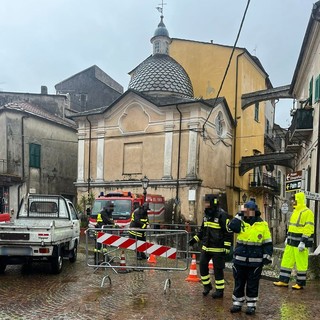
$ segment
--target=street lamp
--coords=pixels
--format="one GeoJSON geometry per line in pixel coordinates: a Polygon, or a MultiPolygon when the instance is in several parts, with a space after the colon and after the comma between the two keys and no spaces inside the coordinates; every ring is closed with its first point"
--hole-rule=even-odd
{"type": "Polygon", "coordinates": [[[146,201],[147,191],[147,190],[149,183],[149,178],[148,180],[147,176],[143,176],[145,177],[141,179],[142,187],[143,189],[144,201],[146,201]]]}

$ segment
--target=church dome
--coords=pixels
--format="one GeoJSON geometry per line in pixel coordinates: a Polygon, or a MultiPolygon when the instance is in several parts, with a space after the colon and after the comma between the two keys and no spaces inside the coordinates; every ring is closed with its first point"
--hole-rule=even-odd
{"type": "Polygon", "coordinates": [[[143,62],[130,73],[131,77],[128,88],[144,93],[155,96],[173,95],[183,97],[189,97],[193,98],[193,89],[191,81],[188,75],[182,66],[175,60],[169,56],[169,46],[171,42],[168,31],[163,21],[163,15],[161,15],[161,19],[154,33],[154,35],[151,39],[151,43],[153,44],[153,54],[143,62]]]}
{"type": "Polygon", "coordinates": [[[129,83],[129,89],[133,89],[140,92],[152,94],[175,94],[179,96],[189,97],[193,98],[193,89],[190,78],[181,65],[168,55],[164,54],[154,54],[148,58],[143,62],[132,72],[131,79],[129,83]]]}

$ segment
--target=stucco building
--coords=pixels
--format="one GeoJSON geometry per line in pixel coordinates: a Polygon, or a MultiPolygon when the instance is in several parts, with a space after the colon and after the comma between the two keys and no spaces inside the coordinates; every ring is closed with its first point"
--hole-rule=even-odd
{"type": "Polygon", "coordinates": [[[292,120],[286,139],[286,151],[295,154],[296,158],[295,172],[303,172],[304,180],[301,186],[303,190],[311,192],[308,202],[309,208],[315,212],[315,239],[318,246],[320,242],[319,231],[319,214],[320,208],[319,204],[320,182],[320,155],[319,144],[320,132],[319,128],[320,118],[319,106],[320,100],[320,60],[319,56],[320,50],[320,1],[317,1],[313,7],[308,24],[290,87],[290,92],[296,100],[294,107],[291,112],[292,120]]]}
{"type": "Polygon", "coordinates": [[[67,96],[70,105],[70,109],[77,111],[85,111],[109,105],[119,97],[123,92],[123,87],[102,70],[98,66],[94,65],[62,81],[55,85],[57,95],[63,95],[67,96]]]}
{"type": "MultiPolygon", "coordinates": [[[[232,116],[236,124],[232,142],[233,148],[232,158],[229,163],[231,170],[231,178],[226,184],[230,212],[236,212],[245,198],[254,197],[264,215],[266,210],[264,194],[269,193],[271,199],[274,195],[276,190],[265,188],[264,192],[258,191],[252,182],[263,179],[263,175],[267,172],[263,166],[258,166],[244,174],[239,172],[240,162],[243,157],[265,153],[266,139],[272,137],[275,109],[274,100],[257,102],[244,108],[241,102],[242,95],[250,92],[268,89],[272,87],[269,77],[257,57],[253,56],[244,48],[235,48],[227,73],[226,70],[234,47],[224,45],[173,38],[170,47],[170,55],[182,65],[188,74],[193,85],[195,97],[207,99],[216,97],[218,93],[225,98],[228,103],[232,116]],[[225,75],[225,80],[222,82],[225,75]]],[[[268,176],[277,181],[277,172],[269,172],[268,176]]]]}
{"type": "Polygon", "coordinates": [[[209,193],[219,193],[225,198],[227,185],[231,178],[230,162],[232,158],[232,146],[234,122],[226,100],[222,97],[217,99],[200,99],[194,97],[193,86],[188,74],[178,62],[168,55],[171,40],[162,18],[151,40],[153,47],[153,54],[130,72],[131,78],[128,91],[108,107],[92,112],[81,113],[72,118],[78,123],[79,148],[78,153],[78,178],[76,184],[79,196],[90,191],[97,195],[102,191],[106,192],[115,189],[123,189],[141,193],[142,189],[140,179],[146,175],[150,180],[148,192],[163,194],[169,204],[167,211],[170,221],[179,222],[186,220],[198,221],[198,213],[202,213],[203,205],[202,197],[209,193]],[[206,125],[205,134],[201,129],[206,125]]]}
{"type": "Polygon", "coordinates": [[[14,103],[9,103],[0,107],[0,135],[1,139],[0,158],[0,188],[1,212],[7,212],[12,208],[16,211],[22,197],[29,192],[56,194],[61,194],[71,199],[75,199],[75,191],[74,182],[77,170],[77,143],[76,128],[74,122],[54,115],[37,106],[24,102],[18,102],[14,103]]]}

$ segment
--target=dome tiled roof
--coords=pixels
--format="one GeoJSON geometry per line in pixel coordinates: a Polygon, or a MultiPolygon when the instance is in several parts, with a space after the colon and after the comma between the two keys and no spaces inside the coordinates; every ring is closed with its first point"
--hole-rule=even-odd
{"type": "Polygon", "coordinates": [[[154,93],[173,93],[179,95],[193,98],[193,88],[190,79],[188,75],[181,65],[168,55],[164,54],[156,54],[149,57],[134,70],[128,87],[137,91],[151,94],[154,93]]]}

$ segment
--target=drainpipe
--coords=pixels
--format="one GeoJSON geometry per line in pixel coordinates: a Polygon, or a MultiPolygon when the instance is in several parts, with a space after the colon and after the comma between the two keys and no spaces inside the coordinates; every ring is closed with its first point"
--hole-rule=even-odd
{"type": "MultiPolygon", "coordinates": [[[[232,182],[231,186],[233,191],[235,190],[235,183],[236,157],[237,137],[237,127],[238,121],[237,116],[238,116],[237,112],[238,104],[237,100],[238,98],[238,75],[239,59],[244,53],[245,55],[245,51],[244,51],[236,56],[236,73],[235,92],[235,125],[233,147],[234,145],[233,151],[234,149],[232,162],[233,164],[233,169],[232,182]]],[[[238,202],[240,202],[240,190],[241,189],[237,188],[239,192],[238,197],[238,202]]]]}
{"type": "Polygon", "coordinates": [[[88,161],[88,171],[87,186],[87,190],[88,196],[89,198],[90,189],[90,185],[91,177],[90,179],[91,173],[91,146],[92,138],[91,134],[92,128],[92,124],[87,115],[86,118],[87,122],[88,120],[89,126],[89,144],[88,161]]]}
{"type": "Polygon", "coordinates": [[[177,169],[177,173],[176,190],[176,194],[175,203],[172,214],[172,224],[174,224],[175,220],[175,215],[178,202],[179,198],[179,186],[180,172],[180,168],[181,150],[181,136],[182,118],[182,114],[178,107],[178,105],[176,105],[176,108],[179,113],[179,131],[178,148],[178,152],[177,169]]]}
{"type": "Polygon", "coordinates": [[[25,149],[24,144],[25,144],[24,125],[24,119],[30,117],[27,115],[25,115],[21,117],[21,170],[21,178],[22,182],[19,184],[18,189],[18,193],[17,197],[18,203],[18,210],[20,207],[21,189],[25,180],[25,149]]]}
{"type": "MultiPolygon", "coordinates": [[[[317,162],[316,171],[315,191],[315,193],[319,193],[319,179],[320,169],[319,171],[320,162],[319,164],[320,158],[319,144],[320,138],[320,130],[318,126],[318,135],[317,133],[318,138],[317,157],[316,164],[317,162]]],[[[318,227],[318,219],[319,201],[315,201],[315,205],[314,224],[314,250],[318,245],[317,233],[318,227]]],[[[320,122],[320,112],[318,109],[319,114],[318,115],[318,125],[320,122]]]]}

